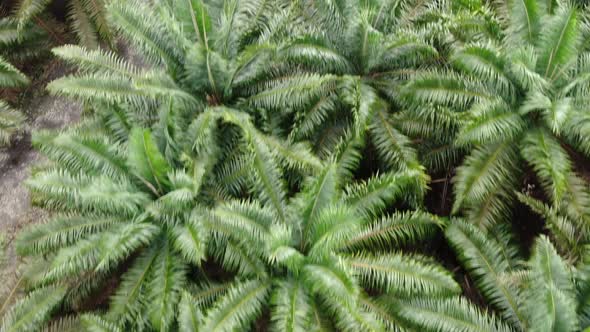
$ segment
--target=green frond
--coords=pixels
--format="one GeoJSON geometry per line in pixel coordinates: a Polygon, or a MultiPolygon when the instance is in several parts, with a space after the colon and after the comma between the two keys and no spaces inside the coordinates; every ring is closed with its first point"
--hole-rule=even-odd
{"type": "Polygon", "coordinates": [[[200,42],[202,44],[208,44],[212,38],[213,39],[211,35],[215,32],[212,28],[212,17],[209,15],[207,1],[197,0],[186,1],[178,0],[173,2],[175,19],[178,20],[182,27],[185,36],[188,40],[200,42]]]}
{"type": "Polygon", "coordinates": [[[405,101],[411,104],[427,104],[432,103],[443,106],[466,108],[473,102],[479,102],[492,99],[492,95],[487,92],[485,88],[475,81],[465,76],[452,73],[453,72],[437,72],[433,71],[419,74],[414,79],[404,86],[400,92],[405,101]]]}
{"type": "Polygon", "coordinates": [[[573,101],[569,98],[562,98],[564,99],[559,99],[553,102],[550,108],[544,110],[543,113],[544,119],[548,128],[556,135],[561,135],[561,134],[565,128],[567,122],[573,112],[573,101]]]}
{"type": "Polygon", "coordinates": [[[233,285],[233,281],[219,282],[203,282],[193,289],[191,289],[191,294],[192,304],[196,306],[201,309],[210,308],[220,296],[224,295],[233,285]]]}
{"type": "Polygon", "coordinates": [[[500,321],[497,317],[487,314],[479,308],[462,297],[453,297],[440,299],[431,298],[427,299],[396,300],[394,299],[389,300],[391,308],[404,323],[413,330],[429,331],[476,332],[493,331],[504,332],[513,331],[510,327],[500,321]]]}
{"type": "Polygon", "coordinates": [[[256,108],[279,109],[302,109],[313,101],[319,98],[327,96],[335,90],[337,85],[337,78],[331,75],[305,74],[301,74],[267,82],[262,88],[263,90],[252,95],[248,100],[249,104],[256,108]]]}
{"type": "Polygon", "coordinates": [[[523,310],[527,313],[530,331],[575,331],[579,329],[577,318],[573,284],[571,272],[567,265],[559,256],[547,238],[541,237],[536,242],[533,248],[533,253],[529,262],[531,273],[530,282],[525,290],[526,301],[523,310]]]}
{"type": "Polygon", "coordinates": [[[112,226],[124,222],[121,219],[108,217],[92,217],[70,216],[65,215],[55,217],[43,224],[35,225],[20,234],[16,241],[16,246],[17,250],[20,255],[32,255],[47,254],[60,248],[69,246],[80,240],[108,229],[112,226]]]}
{"type": "Polygon", "coordinates": [[[49,170],[51,171],[41,172],[36,174],[25,182],[32,194],[32,201],[35,203],[51,209],[70,210],[72,207],[71,203],[76,201],[76,198],[82,188],[90,183],[90,178],[80,174],[75,175],[63,170],[49,170]]]}
{"type": "Polygon", "coordinates": [[[334,257],[335,259],[331,261],[318,262],[314,264],[305,264],[301,272],[302,281],[313,293],[320,294],[325,301],[329,301],[333,303],[339,303],[340,306],[349,308],[355,305],[360,291],[359,287],[355,281],[352,269],[346,266],[345,261],[334,257]]]}
{"type": "Polygon", "coordinates": [[[155,188],[158,193],[162,192],[168,185],[168,181],[167,174],[170,170],[170,166],[156,145],[149,129],[134,128],[131,133],[129,139],[128,154],[127,165],[142,182],[151,189],[155,188]]]}
{"type": "Polygon", "coordinates": [[[355,212],[355,210],[345,205],[338,205],[334,204],[323,209],[318,213],[317,217],[311,220],[307,228],[308,233],[304,234],[307,245],[311,246],[310,254],[314,256],[321,257],[323,253],[331,252],[333,249],[342,247],[359,229],[363,221],[355,212]]]}
{"type": "Polygon", "coordinates": [[[380,50],[378,55],[370,58],[369,63],[369,70],[372,72],[383,72],[389,69],[410,67],[417,66],[434,58],[439,55],[437,49],[428,42],[417,36],[413,32],[400,31],[396,37],[391,41],[386,42],[382,51],[380,50]]]}
{"type": "MultiPolygon", "coordinates": [[[[69,211],[73,208],[82,211],[100,213],[107,215],[116,215],[125,216],[131,218],[140,212],[141,207],[147,204],[149,197],[145,192],[138,191],[136,187],[124,180],[116,180],[105,177],[95,178],[95,179],[84,186],[75,188],[73,198],[66,197],[62,202],[66,206],[69,211]]],[[[50,190],[63,190],[58,186],[57,188],[50,188],[50,190]]],[[[53,183],[49,185],[53,187],[53,183]]],[[[53,199],[50,195],[49,199],[53,199]]]]}
{"type": "Polygon", "coordinates": [[[353,179],[355,172],[359,166],[362,156],[361,151],[365,144],[364,138],[356,135],[349,131],[343,135],[343,136],[333,150],[328,152],[331,157],[336,164],[338,177],[342,179],[341,182],[345,183],[353,179]]]}
{"type": "Polygon", "coordinates": [[[107,8],[108,20],[112,26],[128,40],[132,44],[142,50],[147,60],[157,65],[162,64],[166,65],[169,70],[174,70],[181,67],[184,62],[184,50],[186,46],[184,41],[178,40],[173,33],[171,33],[144,3],[139,1],[127,1],[123,2],[115,1],[109,4],[107,8]]]}
{"type": "Polygon", "coordinates": [[[493,101],[488,103],[481,103],[473,107],[470,111],[467,121],[458,134],[457,140],[459,144],[465,145],[474,144],[492,144],[507,140],[517,139],[524,131],[527,124],[518,113],[513,111],[508,105],[501,101],[493,101]]]}
{"type": "Polygon", "coordinates": [[[88,239],[80,240],[73,245],[59,250],[52,260],[50,265],[43,274],[39,283],[42,285],[47,284],[54,283],[60,280],[79,276],[82,272],[87,273],[94,269],[100,256],[100,251],[98,247],[101,239],[99,234],[88,239]]]}
{"type": "Polygon", "coordinates": [[[0,55],[0,87],[5,88],[12,88],[23,87],[29,83],[29,79],[0,55]]]}
{"type": "Polygon", "coordinates": [[[72,22],[72,26],[81,44],[93,49],[99,48],[99,37],[97,33],[92,19],[86,9],[82,0],[70,0],[68,4],[69,6],[68,19],[72,22]]]}
{"type": "Polygon", "coordinates": [[[247,244],[243,241],[227,237],[217,237],[211,244],[211,253],[208,257],[212,257],[215,261],[220,263],[224,270],[234,272],[240,276],[257,276],[264,279],[267,275],[267,270],[263,260],[257,256],[259,256],[256,252],[264,248],[254,248],[249,244],[247,244]]]}
{"type": "Polygon", "coordinates": [[[76,135],[65,133],[56,134],[45,132],[37,132],[33,134],[32,141],[33,146],[43,153],[48,158],[73,173],[83,172],[89,175],[98,175],[103,174],[111,177],[115,179],[126,177],[127,169],[124,156],[119,146],[110,141],[108,137],[97,135],[76,135]]]}
{"type": "Polygon", "coordinates": [[[175,319],[178,304],[180,300],[181,292],[186,282],[185,270],[186,266],[179,257],[173,253],[167,240],[164,240],[158,251],[158,255],[154,260],[154,264],[151,270],[151,279],[147,286],[147,295],[148,307],[147,315],[153,328],[160,331],[168,331],[175,319]]]}
{"type": "Polygon", "coordinates": [[[83,314],[80,319],[83,327],[84,327],[85,331],[92,332],[121,332],[122,330],[120,327],[99,316],[92,314],[83,314]]]}
{"type": "Polygon", "coordinates": [[[559,211],[532,197],[517,192],[517,196],[520,202],[528,206],[531,210],[544,218],[546,228],[550,229],[551,235],[560,251],[563,254],[570,257],[576,257],[582,254],[583,249],[579,247],[578,241],[580,237],[580,233],[585,233],[571,219],[566,216],[560,215],[559,211]]]}
{"type": "Polygon", "coordinates": [[[285,48],[281,49],[279,54],[287,61],[297,64],[301,64],[320,73],[326,73],[343,74],[349,72],[352,66],[344,56],[340,54],[322,40],[307,37],[296,40],[290,43],[285,48]]]}
{"type": "Polygon", "coordinates": [[[276,46],[272,44],[259,44],[249,46],[239,54],[232,67],[233,72],[230,83],[234,94],[240,96],[247,93],[253,86],[262,82],[273,75],[273,66],[268,64],[274,64],[276,61],[276,46]]]}
{"type": "Polygon", "coordinates": [[[181,226],[176,226],[173,230],[174,237],[173,244],[175,248],[183,257],[187,261],[199,266],[206,255],[206,247],[208,240],[208,232],[199,220],[191,219],[181,226]]]}
{"type": "Polygon", "coordinates": [[[454,66],[461,71],[467,74],[478,78],[484,80],[485,84],[508,100],[515,94],[514,87],[504,71],[505,62],[501,55],[500,50],[491,44],[471,44],[465,46],[453,55],[451,59],[454,66]]]}
{"type": "Polygon", "coordinates": [[[97,1],[95,0],[82,0],[82,5],[93,24],[95,28],[96,33],[101,40],[107,43],[108,46],[112,48],[113,44],[113,40],[115,36],[111,30],[106,17],[106,5],[104,0],[97,1]]]}
{"type": "Polygon", "coordinates": [[[47,86],[48,91],[54,94],[92,103],[98,101],[108,104],[115,103],[123,103],[125,102],[139,106],[146,105],[148,96],[145,91],[139,90],[130,80],[124,79],[119,75],[107,74],[82,74],[75,76],[66,76],[50,82],[47,86]]]}
{"type": "Polygon", "coordinates": [[[131,78],[136,76],[140,73],[140,69],[114,53],[103,49],[93,50],[89,50],[84,47],[73,45],[65,45],[51,49],[52,53],[56,56],[73,65],[76,65],[82,72],[91,73],[117,74],[123,77],[131,78]]]}
{"type": "Polygon", "coordinates": [[[342,249],[348,251],[380,249],[386,250],[392,247],[401,247],[407,245],[411,245],[429,238],[436,234],[445,224],[442,220],[433,215],[421,211],[407,212],[399,212],[376,221],[365,226],[347,242],[342,249]]]}
{"type": "Polygon", "coordinates": [[[200,327],[204,318],[203,314],[199,308],[195,305],[193,297],[187,291],[183,291],[181,295],[181,299],[178,305],[178,327],[180,332],[196,332],[200,330],[200,327]]]}
{"type": "Polygon", "coordinates": [[[476,206],[481,202],[485,200],[489,195],[501,190],[506,190],[508,186],[517,173],[517,162],[519,157],[513,141],[507,140],[493,145],[481,146],[472,151],[471,155],[467,157],[462,166],[457,169],[457,173],[453,180],[455,184],[454,190],[455,196],[455,201],[453,207],[455,214],[464,204],[476,206]]]}
{"type": "Polygon", "coordinates": [[[268,146],[277,159],[283,162],[288,167],[309,173],[314,173],[323,167],[322,161],[313,154],[310,147],[307,143],[300,142],[298,143],[294,143],[282,141],[274,137],[268,135],[260,136],[268,146]]]}
{"type": "MultiPolygon", "coordinates": [[[[467,205],[464,209],[464,218],[471,224],[476,226],[481,229],[488,229],[503,222],[511,220],[512,216],[512,211],[514,204],[514,194],[506,187],[493,192],[489,193],[479,201],[467,205]]],[[[512,182],[513,184],[517,182],[512,182]]]]}
{"type": "Polygon", "coordinates": [[[541,26],[541,20],[545,12],[542,1],[530,0],[522,0],[509,3],[509,33],[511,45],[520,45],[523,43],[534,45],[537,40],[541,26]]]}
{"type": "Polygon", "coordinates": [[[290,136],[297,140],[311,137],[318,129],[325,125],[331,114],[335,114],[338,103],[338,98],[333,93],[319,98],[313,101],[310,106],[306,108],[305,112],[297,112],[294,126],[290,136]]]}
{"type": "Polygon", "coordinates": [[[581,264],[577,267],[577,271],[575,273],[575,278],[578,304],[578,315],[581,329],[584,331],[590,326],[590,283],[587,281],[590,281],[590,257],[587,250],[581,264]]]}
{"type": "Polygon", "coordinates": [[[354,209],[360,213],[366,215],[377,215],[382,211],[390,204],[403,197],[406,202],[413,203],[419,202],[424,192],[428,176],[420,171],[412,170],[407,171],[396,173],[386,173],[371,178],[363,182],[352,184],[345,188],[344,200],[354,209]]]}
{"type": "Polygon", "coordinates": [[[14,18],[10,17],[4,17],[0,19],[0,46],[7,45],[17,42],[19,38],[19,32],[17,27],[17,23],[14,18]]]}
{"type": "Polygon", "coordinates": [[[220,205],[213,211],[212,216],[214,217],[208,225],[211,231],[231,237],[238,241],[243,241],[250,244],[257,244],[249,250],[262,250],[259,246],[263,246],[265,241],[270,235],[270,227],[275,221],[275,216],[272,210],[261,206],[256,202],[245,202],[232,201],[220,205]]]}
{"type": "Polygon", "coordinates": [[[434,297],[460,294],[460,287],[453,279],[451,274],[441,266],[425,262],[424,258],[410,255],[396,254],[378,254],[374,255],[358,254],[345,259],[347,263],[353,270],[355,274],[361,283],[368,289],[374,289],[389,293],[402,294],[405,296],[413,297],[419,295],[425,295],[434,297]]]}
{"type": "Polygon", "coordinates": [[[230,65],[227,60],[222,57],[217,53],[207,49],[204,45],[196,44],[188,52],[185,67],[186,76],[185,80],[187,85],[194,91],[201,93],[206,93],[220,98],[224,98],[225,89],[228,87],[230,79],[229,73],[230,65]]]}
{"type": "Polygon", "coordinates": [[[243,329],[247,329],[250,325],[262,312],[264,304],[268,297],[270,288],[267,281],[263,280],[253,280],[242,282],[236,282],[230,290],[216,302],[215,306],[209,311],[208,311],[201,330],[214,332],[223,331],[230,331],[243,329]]]}
{"type": "Polygon", "coordinates": [[[33,330],[39,330],[50,320],[50,315],[56,308],[62,300],[66,292],[66,288],[60,287],[49,286],[47,287],[38,289],[30,293],[25,297],[17,302],[12,308],[4,317],[0,329],[3,332],[15,332],[33,330]]]}
{"type": "Polygon", "coordinates": [[[36,16],[43,12],[49,4],[51,0],[20,0],[13,14],[18,23],[18,30],[22,31],[29,22],[36,16]]]}
{"type": "Polygon", "coordinates": [[[532,166],[540,181],[545,191],[554,204],[558,206],[561,202],[565,194],[568,187],[567,180],[572,168],[570,159],[567,153],[561,146],[559,142],[550,134],[541,130],[536,130],[528,133],[523,139],[521,147],[521,154],[526,161],[532,166]]]}
{"type": "Polygon", "coordinates": [[[411,145],[410,139],[394,127],[390,119],[390,115],[383,109],[378,109],[373,116],[369,129],[371,137],[380,158],[384,163],[388,169],[403,170],[408,167],[412,167],[419,164],[416,151],[411,145]]]}
{"type": "Polygon", "coordinates": [[[578,54],[578,48],[582,40],[582,36],[578,27],[578,14],[576,8],[566,4],[559,6],[557,12],[549,18],[542,24],[541,35],[538,48],[539,54],[539,61],[537,64],[537,71],[545,77],[554,80],[561,77],[566,69],[574,62],[578,54]]]}
{"type": "Polygon", "coordinates": [[[542,75],[536,72],[536,67],[538,60],[537,54],[535,50],[532,46],[524,47],[520,46],[508,55],[510,55],[510,64],[507,69],[510,73],[515,83],[527,90],[538,90],[542,91],[548,89],[550,82],[542,75]]]}
{"type": "Polygon", "coordinates": [[[468,271],[481,292],[492,305],[500,311],[502,317],[518,329],[527,325],[519,301],[519,291],[512,285],[504,283],[503,274],[510,272],[511,264],[505,259],[501,245],[473,226],[461,221],[456,221],[447,227],[445,235],[458,256],[459,260],[468,271]]]}
{"type": "Polygon", "coordinates": [[[273,331],[298,332],[304,332],[309,331],[311,324],[312,312],[311,297],[302,286],[298,280],[292,279],[277,281],[270,300],[271,306],[271,322],[273,331]]]}
{"type": "Polygon", "coordinates": [[[324,169],[314,177],[309,179],[305,185],[300,195],[301,203],[302,206],[295,204],[296,211],[294,213],[300,214],[305,223],[304,227],[307,228],[311,226],[323,209],[329,206],[339,198],[339,180],[336,173],[336,166],[332,163],[324,167],[324,169]]]}
{"type": "Polygon", "coordinates": [[[252,128],[246,134],[246,139],[249,151],[252,155],[252,168],[255,178],[255,187],[261,201],[272,206],[279,219],[284,221],[285,201],[286,192],[284,183],[281,177],[281,171],[277,165],[276,160],[261,134],[252,128]]]}
{"type": "Polygon", "coordinates": [[[41,332],[75,332],[80,330],[81,326],[80,318],[74,314],[69,316],[65,316],[57,319],[48,324],[41,332]]]}
{"type": "Polygon", "coordinates": [[[155,267],[159,246],[153,245],[141,253],[137,259],[135,259],[131,266],[123,275],[120,283],[116,291],[110,300],[110,305],[108,315],[112,320],[122,323],[122,325],[127,322],[131,323],[144,318],[140,316],[144,311],[146,305],[148,305],[147,294],[151,272],[155,267]]]}
{"type": "Polygon", "coordinates": [[[100,244],[100,256],[95,269],[97,271],[108,271],[112,268],[113,264],[118,264],[122,262],[139,248],[151,242],[160,231],[158,227],[152,224],[146,223],[129,223],[118,227],[114,227],[108,232],[102,233],[100,244]]]}

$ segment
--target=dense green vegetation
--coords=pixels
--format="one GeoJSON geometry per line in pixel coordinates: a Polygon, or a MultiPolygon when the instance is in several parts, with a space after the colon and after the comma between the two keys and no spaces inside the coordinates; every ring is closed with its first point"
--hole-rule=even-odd
{"type": "MultiPolygon", "coordinates": [[[[31,268],[20,283],[26,295],[10,306],[4,303],[1,331],[270,331],[583,331],[590,327],[590,194],[586,164],[590,154],[590,43],[590,11],[567,0],[484,1],[472,0],[274,0],[127,0],[110,2],[104,9],[107,26],[141,55],[145,64],[134,63],[109,50],[70,45],[53,48],[53,54],[78,69],[77,73],[50,82],[48,91],[85,104],[84,121],[62,132],[34,132],[32,143],[49,160],[37,166],[27,183],[33,203],[53,213],[51,219],[24,230],[16,240],[17,253],[29,259],[31,268]],[[443,208],[448,187],[452,187],[451,215],[438,215],[437,176],[444,180],[443,208]]],[[[27,81],[7,63],[7,76],[27,81]]]]}
{"type": "MultiPolygon", "coordinates": [[[[113,36],[106,19],[105,4],[105,0],[67,0],[67,19],[81,44],[91,48],[97,48],[102,41],[111,46],[113,36]]],[[[32,22],[37,22],[45,29],[48,25],[43,23],[43,16],[53,1],[54,0],[15,0],[13,15],[19,31],[25,31],[32,22]]]]}

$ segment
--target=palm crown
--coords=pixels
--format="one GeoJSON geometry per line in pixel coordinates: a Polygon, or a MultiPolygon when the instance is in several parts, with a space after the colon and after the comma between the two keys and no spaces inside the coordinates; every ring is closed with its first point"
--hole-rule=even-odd
{"type": "Polygon", "coordinates": [[[320,155],[330,155],[336,146],[352,141],[357,149],[362,147],[369,138],[375,147],[382,163],[388,169],[419,168],[416,154],[409,139],[391,121],[391,114],[396,108],[396,93],[400,84],[418,64],[437,55],[436,50],[426,42],[425,36],[408,28],[408,24],[422,9],[423,4],[410,2],[401,7],[390,1],[363,2],[360,6],[353,1],[345,1],[338,5],[302,2],[294,10],[300,11],[306,28],[295,30],[278,50],[278,57],[286,68],[284,75],[254,87],[254,95],[248,98],[248,102],[269,111],[276,121],[285,124],[289,138],[293,140],[309,139],[317,144],[315,148],[320,155]]]}
{"type": "MultiPolygon", "coordinates": [[[[381,175],[359,184],[349,185],[342,189],[336,165],[330,164],[281,210],[254,202],[229,202],[214,209],[211,217],[219,237],[233,239],[245,254],[249,269],[243,271],[225,295],[218,298],[211,308],[186,308],[198,318],[183,320],[180,324],[191,324],[186,330],[222,331],[245,328],[270,306],[270,324],[274,330],[315,330],[332,327],[342,330],[382,330],[385,325],[393,326],[397,323],[392,317],[384,313],[366,291],[407,296],[420,296],[443,297],[457,293],[457,285],[443,268],[428,262],[424,257],[390,252],[389,245],[407,245],[426,237],[442,225],[442,221],[423,212],[398,213],[380,218],[383,208],[406,190],[422,190],[417,172],[381,175]],[[375,253],[363,253],[360,248],[371,248],[375,253]]],[[[227,265],[244,258],[226,251],[215,255],[224,257],[227,265]]]]}
{"type": "Polygon", "coordinates": [[[571,218],[577,220],[586,218],[586,211],[575,210],[575,206],[585,206],[576,201],[587,196],[581,186],[580,179],[574,174],[568,145],[587,155],[585,128],[586,119],[584,98],[587,82],[585,75],[586,56],[582,39],[586,32],[584,18],[575,7],[566,4],[545,6],[544,2],[510,3],[503,40],[485,39],[456,48],[450,59],[452,69],[447,71],[432,71],[424,73],[406,86],[405,95],[410,100],[430,103],[438,107],[451,107],[458,111],[468,111],[453,119],[459,126],[454,145],[473,149],[457,172],[455,179],[455,196],[454,211],[465,208],[472,222],[486,227],[504,219],[520,183],[522,165],[525,161],[532,169],[550,201],[557,206],[568,205],[571,218]],[[540,20],[547,22],[541,26],[540,20]]]}

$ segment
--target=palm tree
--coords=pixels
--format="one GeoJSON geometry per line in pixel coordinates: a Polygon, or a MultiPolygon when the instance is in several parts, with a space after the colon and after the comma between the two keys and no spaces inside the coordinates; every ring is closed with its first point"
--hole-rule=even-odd
{"type": "Polygon", "coordinates": [[[253,95],[248,98],[249,104],[267,110],[275,122],[282,123],[290,140],[310,139],[320,156],[330,156],[342,141],[354,141],[357,149],[367,145],[369,140],[375,148],[383,169],[420,169],[416,153],[409,138],[402,133],[391,113],[398,109],[396,92],[410,72],[434,59],[438,55],[422,32],[412,29],[411,24],[434,3],[428,1],[344,1],[340,3],[329,1],[301,1],[292,9],[303,22],[304,28],[293,28],[288,43],[281,46],[277,51],[283,65],[283,75],[253,86],[253,95]]]}
{"type": "Polygon", "coordinates": [[[107,280],[120,274],[120,266],[130,264],[110,302],[108,319],[119,325],[137,329],[144,325],[160,330],[166,330],[173,324],[181,291],[188,287],[190,267],[198,267],[207,256],[207,252],[228,245],[223,242],[209,242],[211,230],[217,225],[205,223],[208,209],[234,194],[245,196],[240,177],[219,166],[220,159],[235,152],[230,137],[221,137],[220,128],[232,126],[241,134],[238,145],[242,147],[240,165],[250,170],[244,182],[250,185],[246,190],[272,203],[278,203],[276,193],[281,188],[280,169],[267,144],[281,144],[257,131],[244,114],[233,110],[212,108],[205,111],[191,125],[191,134],[175,144],[182,152],[176,155],[164,154],[158,146],[152,130],[133,127],[125,139],[118,141],[107,126],[101,126],[100,119],[70,133],[37,133],[32,143],[52,161],[53,165],[37,172],[28,182],[34,203],[58,214],[51,220],[26,231],[18,237],[17,248],[20,255],[47,257],[46,268],[32,284],[35,292],[57,294],[60,300],[48,302],[45,307],[30,306],[37,297],[33,295],[14,308],[14,318],[6,319],[4,325],[8,330],[16,330],[23,325],[40,326],[54,307],[60,303],[75,310],[95,291],[103,289],[107,280]],[[37,321],[30,319],[30,309],[45,312],[37,321]]]}
{"type": "Polygon", "coordinates": [[[386,310],[373,294],[387,294],[392,297],[403,298],[421,295],[433,298],[444,298],[459,292],[458,286],[446,270],[423,256],[392,251],[392,245],[401,248],[433,235],[445,222],[427,213],[419,211],[383,214],[386,207],[406,194],[422,188],[419,172],[387,173],[360,183],[345,185],[335,163],[331,163],[316,177],[309,179],[301,192],[288,201],[281,201],[280,207],[256,201],[230,201],[220,205],[212,211],[210,222],[215,225],[216,240],[234,244],[214,253],[227,268],[238,266],[238,275],[235,281],[223,285],[223,293],[219,294],[220,285],[206,285],[192,294],[186,293],[179,307],[180,312],[179,327],[185,331],[215,331],[246,330],[266,312],[270,316],[257,324],[279,331],[332,330],[357,331],[392,329],[399,327],[395,313],[386,310]]]}
{"type": "Polygon", "coordinates": [[[552,205],[566,207],[569,215],[577,225],[578,230],[587,234],[587,195],[580,180],[574,173],[571,156],[576,151],[588,157],[587,120],[584,96],[588,86],[585,47],[582,41],[586,34],[584,16],[576,7],[563,3],[545,6],[543,2],[512,2],[499,9],[498,13],[508,13],[501,20],[505,25],[501,40],[488,38],[466,44],[455,49],[450,60],[450,68],[425,71],[403,89],[406,102],[416,105],[427,104],[453,114],[453,124],[460,126],[454,138],[454,145],[471,151],[457,171],[454,180],[455,201],[452,212],[464,211],[471,223],[486,227],[508,219],[516,190],[522,188],[523,170],[530,169],[543,189],[546,197],[552,205]]]}
{"type": "Polygon", "coordinates": [[[588,261],[583,261],[576,268],[560,257],[549,240],[544,235],[536,239],[528,262],[523,262],[524,260],[506,232],[495,230],[495,234],[485,232],[471,224],[459,220],[454,222],[446,229],[445,234],[461,263],[477,286],[478,290],[507,325],[514,331],[576,331],[583,330],[590,325],[587,314],[590,307],[588,299],[588,284],[589,270],[588,261]]]}
{"type": "MultiPolygon", "coordinates": [[[[260,112],[242,101],[248,95],[249,87],[273,75],[273,46],[266,22],[271,19],[267,16],[284,7],[280,2],[225,2],[220,9],[213,3],[206,5],[200,1],[191,2],[176,0],[158,2],[149,7],[140,1],[130,1],[114,2],[108,6],[108,20],[131,45],[135,46],[147,63],[147,68],[141,68],[108,51],[97,50],[91,51],[75,46],[66,46],[54,49],[56,55],[80,68],[81,74],[62,78],[50,83],[48,89],[54,93],[78,99],[93,107],[119,135],[127,131],[130,123],[137,121],[144,126],[151,126],[158,123],[161,135],[157,135],[158,143],[167,154],[175,149],[175,142],[184,140],[185,133],[198,129],[189,127],[190,123],[208,107],[220,110],[226,107],[251,115],[255,127],[272,135],[275,125],[260,120],[260,112]]],[[[289,170],[304,168],[308,170],[318,167],[317,159],[310,154],[305,143],[280,142],[265,135],[265,142],[289,170]]],[[[236,153],[229,153],[224,167],[230,172],[240,173],[235,167],[243,166],[236,153]]],[[[227,139],[224,144],[232,144],[236,140],[227,139]]],[[[234,135],[223,128],[229,136],[234,135]]],[[[237,152],[240,146],[234,146],[237,152]]]]}
{"type": "Polygon", "coordinates": [[[152,109],[154,104],[168,103],[171,97],[181,106],[185,106],[194,112],[202,109],[204,105],[219,106],[241,109],[240,99],[247,93],[247,87],[268,77],[272,50],[261,46],[266,42],[261,35],[270,12],[280,9],[278,1],[273,4],[259,4],[255,0],[250,3],[226,2],[222,10],[215,10],[214,6],[205,5],[202,1],[183,1],[177,0],[159,1],[151,5],[135,0],[112,2],[108,7],[108,22],[125,38],[147,64],[142,69],[108,51],[89,51],[83,48],[70,46],[54,49],[56,55],[81,67],[81,74],[56,80],[49,85],[49,90],[55,93],[94,103],[98,102],[125,104],[136,109],[152,109]]]}

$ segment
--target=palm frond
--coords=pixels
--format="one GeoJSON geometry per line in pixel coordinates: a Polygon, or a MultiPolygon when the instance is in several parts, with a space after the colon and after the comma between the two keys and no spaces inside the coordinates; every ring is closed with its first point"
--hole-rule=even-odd
{"type": "Polygon", "coordinates": [[[452,297],[444,299],[425,299],[399,300],[391,299],[389,305],[396,314],[407,326],[417,330],[430,331],[505,331],[505,332],[513,330],[494,316],[487,314],[464,298],[460,297],[452,297]]]}
{"type": "Polygon", "coordinates": [[[471,225],[460,221],[456,221],[447,228],[445,234],[463,264],[477,284],[478,288],[487,299],[491,303],[500,311],[502,317],[515,327],[520,328],[526,325],[525,317],[520,306],[518,291],[511,285],[504,282],[502,275],[510,271],[510,265],[502,254],[502,247],[492,239],[485,236],[485,233],[471,225]]]}
{"type": "Polygon", "coordinates": [[[223,296],[218,300],[213,308],[206,315],[202,328],[206,331],[231,331],[237,329],[247,329],[250,325],[261,313],[263,309],[263,304],[269,294],[269,286],[267,281],[261,280],[251,280],[253,281],[238,282],[223,296]]]}
{"type": "Polygon", "coordinates": [[[347,258],[347,264],[353,268],[355,273],[361,282],[369,289],[375,289],[389,293],[402,294],[410,297],[422,294],[435,297],[439,296],[454,295],[458,294],[460,291],[458,284],[454,281],[451,274],[442,267],[429,263],[424,263],[423,257],[413,257],[409,255],[395,254],[385,254],[373,255],[360,254],[347,258]]]}
{"type": "Polygon", "coordinates": [[[0,87],[7,88],[13,88],[25,86],[29,83],[29,79],[0,55],[0,87]]]}
{"type": "Polygon", "coordinates": [[[541,237],[535,243],[532,256],[529,262],[531,271],[531,278],[530,283],[525,291],[526,303],[523,309],[528,314],[530,331],[573,331],[578,329],[578,322],[576,318],[576,306],[573,292],[574,288],[571,273],[565,262],[559,256],[547,238],[541,237]]]}
{"type": "Polygon", "coordinates": [[[521,148],[521,154],[524,158],[533,168],[538,176],[545,191],[555,205],[559,205],[566,193],[568,177],[571,171],[571,162],[567,153],[553,136],[543,131],[538,130],[530,132],[524,137],[521,148]]]}
{"type": "Polygon", "coordinates": [[[66,288],[60,287],[50,286],[33,291],[24,298],[18,301],[4,317],[2,323],[0,330],[3,332],[14,332],[26,330],[37,330],[43,327],[48,320],[52,311],[57,307],[62,300],[66,292],[66,288]]]}

